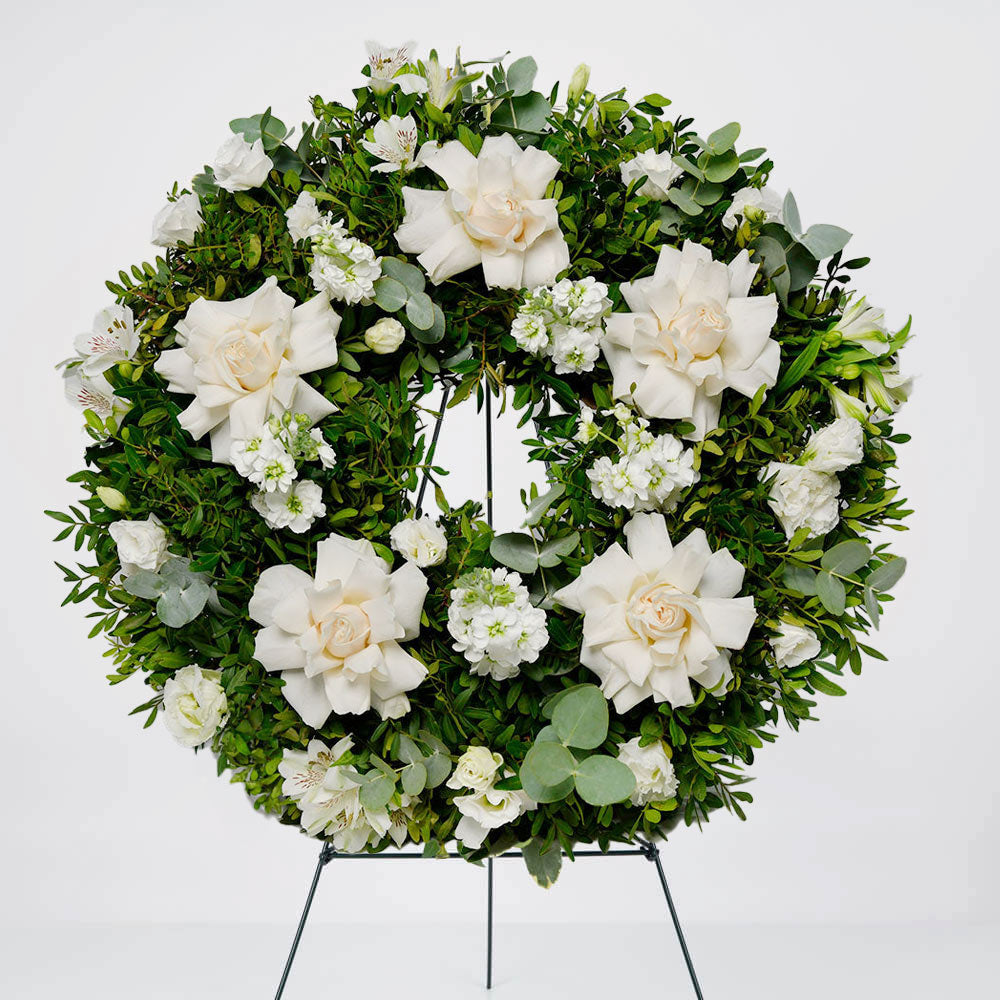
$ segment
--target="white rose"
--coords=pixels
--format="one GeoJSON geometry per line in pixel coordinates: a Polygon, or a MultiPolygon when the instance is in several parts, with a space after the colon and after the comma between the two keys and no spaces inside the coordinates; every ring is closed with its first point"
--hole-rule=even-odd
{"type": "Polygon", "coordinates": [[[220,682],[221,675],[218,671],[204,670],[194,664],[179,669],[164,685],[162,712],[166,726],[177,741],[186,747],[196,747],[209,741],[217,730],[227,711],[227,699],[220,682]]]}
{"type": "Polygon", "coordinates": [[[531,801],[523,791],[517,790],[502,791],[491,787],[482,793],[456,797],[453,802],[463,816],[456,828],[454,836],[466,846],[475,850],[481,847],[490,831],[514,821],[528,808],[531,801]]]}
{"type": "Polygon", "coordinates": [[[399,321],[390,317],[382,317],[366,330],[364,336],[365,343],[375,354],[389,354],[395,352],[405,340],[405,329],[399,321]]]}
{"type": "Polygon", "coordinates": [[[619,746],[618,759],[631,770],[636,779],[636,786],[631,796],[631,800],[634,805],[643,806],[651,802],[661,802],[669,800],[675,795],[678,785],[673,766],[665,751],[661,740],[644,747],[640,747],[640,739],[637,737],[619,746]]]}
{"type": "Polygon", "coordinates": [[[499,770],[503,763],[503,756],[482,746],[470,746],[460,758],[453,773],[447,781],[447,787],[454,789],[469,788],[478,793],[484,792],[492,786],[499,770]]]}
{"type": "Polygon", "coordinates": [[[819,654],[821,645],[815,631],[782,618],[780,622],[780,629],[776,635],[769,638],[769,642],[774,652],[778,668],[797,666],[806,661],[811,660],[819,654]]]}
{"type": "Polygon", "coordinates": [[[215,179],[218,186],[232,192],[247,190],[258,187],[265,182],[273,166],[273,161],[265,154],[261,138],[256,139],[252,144],[247,142],[241,134],[235,134],[224,142],[217,152],[213,167],[215,179]]]}
{"type": "Polygon", "coordinates": [[[620,171],[623,184],[627,186],[633,181],[645,175],[648,180],[636,191],[639,195],[658,201],[666,201],[667,191],[671,184],[681,175],[682,169],[672,162],[672,154],[668,151],[657,153],[652,150],[647,150],[620,165],[620,171]]]}
{"type": "Polygon", "coordinates": [[[140,570],[157,571],[169,557],[167,549],[167,537],[160,521],[152,514],[144,521],[119,521],[112,524],[109,529],[109,533],[116,543],[123,574],[128,577],[140,570]]]}
{"type": "Polygon", "coordinates": [[[764,470],[763,479],[776,475],[769,497],[769,504],[781,522],[788,538],[792,537],[800,527],[807,527],[812,535],[824,535],[835,527],[839,519],[839,481],[835,475],[815,471],[804,466],[773,462],[764,470]]]}
{"type": "Polygon", "coordinates": [[[310,237],[312,228],[322,220],[315,198],[308,192],[302,191],[296,201],[285,213],[288,232],[294,241],[301,241],[310,237]]]}
{"type": "Polygon", "coordinates": [[[862,461],[864,454],[864,436],[862,424],[856,418],[844,417],[835,420],[829,425],[814,432],[807,443],[800,459],[802,464],[816,472],[831,473],[842,471],[852,465],[862,461]]]}
{"type": "Polygon", "coordinates": [[[782,200],[773,190],[765,186],[764,188],[746,187],[739,190],[733,196],[731,204],[723,216],[722,223],[725,229],[734,230],[741,219],[758,219],[762,222],[782,221],[782,200]]]}
{"type": "Polygon", "coordinates": [[[173,202],[168,202],[154,218],[151,240],[154,245],[165,247],[177,247],[180,243],[191,244],[203,223],[200,200],[196,192],[182,195],[173,202]]]}
{"type": "Polygon", "coordinates": [[[419,519],[407,518],[393,526],[390,532],[390,542],[393,549],[403,555],[405,559],[421,568],[438,565],[444,561],[447,550],[447,539],[441,528],[427,515],[419,519]]]}

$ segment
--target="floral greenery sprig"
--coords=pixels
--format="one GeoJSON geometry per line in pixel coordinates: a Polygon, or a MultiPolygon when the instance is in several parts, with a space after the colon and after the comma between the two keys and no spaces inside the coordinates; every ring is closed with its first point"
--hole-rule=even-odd
{"type": "Polygon", "coordinates": [[[719,807],[744,816],[746,771],[782,716],[794,728],[812,716],[817,694],[844,694],[834,678],[876,652],[866,641],[905,565],[870,535],[909,514],[891,478],[896,461],[892,416],[910,389],[897,364],[910,327],[890,333],[881,312],[848,290],[866,258],[844,259],[849,233],[824,223],[803,227],[794,197],[774,195],[764,149],[738,150],[739,126],[730,122],[702,137],[659,96],[594,95],[581,66],[565,92],[536,90],[533,59],[445,64],[402,48],[371,48],[364,77],[347,104],[312,98],[312,120],[295,133],[269,111],[235,121],[214,163],[171,196],[154,223],[153,242],[166,252],[107,283],[116,305],[102,312],[64,369],[68,397],[85,412],[86,468],[70,477],[85,494],[68,512],[51,512],[84,560],[64,571],[71,603],[92,602],[93,634],[107,636],[114,684],[140,673],[153,694],[136,708],[150,726],[160,712],[185,745],[207,745],[259,809],[348,850],[379,850],[409,838],[436,855],[455,836],[472,860],[520,844],[536,878],[548,885],[575,844],[666,835],[678,822],[702,823],[719,807]],[[434,463],[431,427],[490,392],[519,413],[530,457],[546,464],[546,482],[526,488],[523,529],[495,535],[477,504],[447,498],[447,470],[434,463]],[[420,483],[432,485],[438,522],[413,507],[420,483]],[[447,411],[429,401],[445,388],[447,411]]]}

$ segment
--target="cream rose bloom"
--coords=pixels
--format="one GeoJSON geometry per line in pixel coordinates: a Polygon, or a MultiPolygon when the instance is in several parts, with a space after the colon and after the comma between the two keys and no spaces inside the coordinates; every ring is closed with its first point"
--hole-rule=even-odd
{"type": "Polygon", "coordinates": [[[419,519],[407,518],[394,525],[390,532],[390,545],[407,560],[422,568],[438,565],[444,561],[447,551],[447,540],[445,534],[429,515],[419,519]]]}
{"type": "Polygon", "coordinates": [[[477,158],[456,140],[439,147],[427,144],[419,150],[418,161],[438,174],[448,184],[445,191],[403,187],[405,218],[395,237],[402,251],[415,254],[434,284],[481,264],[486,285],[492,288],[530,288],[553,283],[558,273],[569,265],[568,247],[560,230],[555,199],[544,199],[545,190],[560,166],[556,158],[534,147],[522,149],[510,135],[486,137],[477,158]]]}
{"type": "Polygon", "coordinates": [[[788,539],[792,538],[799,528],[806,527],[813,536],[825,535],[835,527],[839,520],[839,481],[836,475],[817,471],[800,465],[773,462],[763,471],[762,478],[776,477],[772,485],[768,500],[769,505],[779,519],[788,539]]]}
{"type": "Polygon", "coordinates": [[[180,243],[191,244],[203,223],[200,200],[196,192],[182,195],[172,202],[168,202],[154,218],[151,241],[155,245],[163,247],[177,247],[180,243]]]}
{"type": "Polygon", "coordinates": [[[449,788],[456,789],[469,788],[476,792],[483,792],[492,787],[503,761],[503,756],[482,746],[470,746],[459,759],[453,772],[446,783],[449,788]]]}
{"type": "Polygon", "coordinates": [[[110,525],[109,533],[116,544],[123,575],[130,576],[141,570],[158,571],[170,556],[167,547],[167,536],[162,524],[155,515],[151,514],[143,521],[118,521],[110,525]]]}
{"type": "Polygon", "coordinates": [[[660,740],[643,747],[639,745],[641,738],[637,737],[619,746],[618,760],[629,767],[636,779],[636,786],[631,795],[631,802],[637,806],[643,806],[651,802],[663,802],[670,799],[675,795],[678,785],[673,766],[660,740]]]}
{"type": "Polygon", "coordinates": [[[752,597],[736,597],[742,587],[744,568],[725,548],[712,552],[702,529],[696,529],[675,546],[671,542],[662,513],[638,513],[624,526],[628,551],[615,541],[605,552],[583,567],[577,579],[552,595],[555,601],[584,615],[581,661],[601,679],[603,691],[621,713],[649,698],[675,706],[693,704],[692,679],[721,697],[732,674],[728,650],[743,648],[756,616],[752,597]]]}
{"type": "Polygon", "coordinates": [[[282,672],[285,698],[307,724],[319,729],[331,714],[360,714],[374,707],[383,718],[402,716],[410,709],[405,693],[417,687],[427,674],[426,667],[402,649],[398,641],[416,638],[428,585],[422,572],[409,562],[393,573],[368,540],[355,540],[334,534],[317,545],[315,579],[292,565],[277,565],[262,572],[248,607],[250,617],[264,627],[256,635],[255,656],[267,670],[282,672]]]}
{"type": "Polygon", "coordinates": [[[215,733],[227,712],[227,699],[220,682],[222,673],[211,670],[204,670],[195,664],[180,669],[164,683],[162,712],[165,724],[176,740],[183,745],[189,747],[199,746],[209,741],[215,733]]]}
{"type": "Polygon", "coordinates": [[[614,377],[613,396],[634,404],[645,417],[690,420],[696,427],[690,438],[698,440],[718,425],[722,392],[730,388],[751,398],[761,386],[772,387],[776,381],[780,358],[779,344],[769,337],[777,317],[776,295],[748,296],[748,292],[757,268],[744,249],[729,265],[714,260],[707,248],[686,240],[682,250],[664,245],[653,275],[620,286],[631,313],[613,313],[606,319],[602,346],[614,377]]]}
{"type": "Polygon", "coordinates": [[[382,317],[366,330],[364,334],[364,343],[376,354],[389,354],[395,352],[401,345],[405,339],[405,328],[399,321],[391,317],[382,317]]]}
{"type": "Polygon", "coordinates": [[[168,390],[196,396],[180,415],[179,422],[196,440],[209,432],[214,461],[229,464],[232,440],[254,438],[268,417],[288,411],[305,414],[315,422],[334,411],[334,405],[299,376],[330,367],[337,362],[336,336],[341,318],[333,311],[326,296],[316,296],[300,306],[280,289],[272,276],[250,296],[228,301],[196,300],[176,327],[178,349],[165,351],[156,361],[155,370],[168,380],[168,390]]]}
{"type": "Polygon", "coordinates": [[[778,668],[794,667],[814,658],[820,653],[821,645],[815,631],[783,618],[780,622],[778,633],[768,639],[774,653],[778,668]]]}
{"type": "Polygon", "coordinates": [[[273,162],[264,151],[262,140],[258,138],[249,144],[241,134],[234,134],[224,142],[217,152],[213,167],[214,176],[218,186],[232,192],[247,190],[261,186],[266,180],[273,166],[273,162]]]}
{"type": "Polygon", "coordinates": [[[672,161],[672,155],[668,150],[658,153],[652,150],[646,150],[620,165],[620,172],[623,184],[627,186],[640,177],[645,175],[647,179],[637,190],[636,194],[658,201],[666,201],[669,187],[684,171],[672,161]]]}

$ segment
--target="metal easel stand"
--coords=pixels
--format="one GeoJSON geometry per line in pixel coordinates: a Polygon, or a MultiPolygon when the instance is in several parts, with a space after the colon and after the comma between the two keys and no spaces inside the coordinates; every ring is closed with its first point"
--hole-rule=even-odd
{"type": "MultiPolygon", "coordinates": [[[[674,928],[697,1000],[704,999],[662,865],[658,849],[652,841],[636,838],[636,848],[575,851],[573,857],[599,857],[632,856],[643,857],[655,865],[674,928]]],[[[411,852],[376,854],[338,854],[330,844],[323,844],[311,884],[274,999],[282,1000],[283,995],[311,908],[323,869],[334,857],[343,860],[388,860],[422,858],[422,854],[411,852]]],[[[491,395],[487,386],[484,394],[486,507],[487,522],[492,526],[494,511],[493,482],[493,448],[491,395]]],[[[489,857],[486,862],[487,876],[487,947],[486,988],[491,990],[493,981],[494,893],[494,857],[489,857]]],[[[429,478],[429,469],[437,444],[451,388],[445,385],[429,449],[425,459],[426,470],[421,482],[415,507],[419,515],[429,478]]],[[[521,851],[510,851],[498,856],[502,858],[522,857],[521,851]]],[[[449,851],[448,857],[457,858],[463,855],[449,851]]]]}
{"type": "MultiPolygon", "coordinates": [[[[654,864],[692,985],[697,1000],[704,999],[662,865],[658,847],[652,842],[637,838],[637,847],[626,849],[612,849],[606,852],[598,850],[583,850],[574,852],[574,857],[612,857],[629,856],[642,857],[654,864]]],[[[315,871],[274,999],[282,999],[323,870],[335,858],[342,860],[394,860],[424,858],[422,854],[411,852],[376,854],[339,854],[330,844],[324,844],[320,852],[315,871]]],[[[494,894],[494,857],[487,858],[487,919],[486,988],[491,989],[493,984],[494,894]]],[[[498,856],[500,858],[522,858],[521,851],[511,851],[498,856]]],[[[449,851],[448,858],[459,858],[463,855],[449,851]]]]}

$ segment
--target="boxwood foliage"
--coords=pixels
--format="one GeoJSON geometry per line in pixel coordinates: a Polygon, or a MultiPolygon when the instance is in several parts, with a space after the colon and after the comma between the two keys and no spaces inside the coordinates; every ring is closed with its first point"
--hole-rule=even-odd
{"type": "MultiPolygon", "coordinates": [[[[611,756],[627,738],[666,742],[680,783],[675,798],[641,808],[626,802],[589,806],[578,786],[495,832],[471,858],[530,842],[527,854],[550,882],[553,845],[571,855],[575,844],[662,836],[679,823],[702,824],[718,808],[745,816],[747,770],[782,718],[793,730],[813,715],[818,695],[841,695],[840,674],[862,671],[862,654],[882,658],[866,641],[901,567],[883,540],[841,561],[830,550],[899,524],[908,513],[892,479],[900,442],[883,413],[868,424],[865,460],[842,474],[842,520],[826,538],[786,537],[768,505],[760,471],[772,460],[794,460],[810,430],[831,420],[830,386],[861,396],[859,378],[892,360],[907,331],[881,360],[829,333],[862,259],[844,257],[845,232],[826,225],[803,230],[793,200],[786,200],[784,223],[720,225],[735,190],[765,183],[773,166],[763,149],[738,149],[739,126],[726,124],[704,137],[658,93],[629,101],[622,90],[600,98],[588,92],[562,105],[535,89],[533,60],[488,63],[442,110],[419,95],[354,90],[354,106],[314,97],[311,121],[292,132],[269,111],[231,123],[251,139],[260,135],[276,166],[262,188],[233,194],[217,187],[208,168],[191,182],[202,200],[204,224],[192,244],[120,271],[106,288],[134,312],[142,343],[136,356],[107,375],[132,408],[120,421],[87,414],[85,468],[69,477],[83,497],[66,512],[50,512],[78,553],[76,566],[60,566],[71,588],[66,602],[90,606],[91,636],[104,636],[112,685],[138,674],[147,689],[134,711],[148,728],[156,717],[165,680],[192,661],[221,671],[230,711],[210,745],[220,772],[243,785],[254,808],[295,825],[299,810],[282,796],[278,767],[283,750],[352,735],[357,767],[402,773],[417,746],[455,759],[472,743],[499,750],[515,775],[551,715],[551,696],[594,679],[580,664],[581,617],[548,604],[549,642],[539,661],[504,683],[471,674],[446,631],[449,590],[460,573],[494,564],[492,532],[478,504],[448,495],[447,473],[428,452],[438,390],[451,390],[446,420],[462,419],[492,393],[518,412],[530,457],[545,463],[547,482],[525,486],[529,533],[548,556],[521,568],[538,601],[573,578],[583,564],[621,537],[626,515],[595,500],[585,473],[601,446],[572,440],[581,400],[601,411],[612,405],[610,372],[602,358],[589,374],[555,376],[550,362],[518,351],[509,330],[523,293],[486,287],[477,268],[431,288],[400,251],[392,236],[402,220],[403,173],[376,173],[360,142],[388,114],[413,115],[422,141],[456,139],[477,154],[485,135],[507,132],[554,155],[562,166],[550,189],[571,254],[570,275],[606,281],[617,308],[620,282],[651,273],[661,244],[695,240],[725,262],[746,246],[761,266],[752,292],[778,294],[782,367],[778,387],[751,399],[725,393],[720,423],[694,450],[701,477],[666,520],[672,535],[701,527],[713,548],[726,547],[744,565],[759,617],[746,646],[733,655],[734,683],[721,700],[700,690],[688,708],[645,702],[622,715],[612,711],[598,749],[611,756]],[[316,472],[329,513],[302,536],[270,529],[249,505],[249,484],[180,428],[176,417],[186,400],[168,393],[152,362],[175,340],[175,325],[196,298],[229,299],[250,294],[270,275],[299,302],[312,297],[307,248],[289,239],[284,213],[304,189],[385,259],[379,297],[372,305],[342,307],[338,366],[307,377],[339,407],[321,426],[340,456],[336,468],[316,472]],[[261,570],[282,562],[311,570],[317,543],[332,531],[369,539],[389,560],[388,530],[412,510],[412,494],[426,475],[450,543],[445,563],[426,571],[430,585],[421,636],[407,647],[430,671],[403,719],[335,715],[316,733],[303,723],[282,697],[282,680],[256,663],[247,604],[261,570]],[[158,617],[155,599],[126,591],[108,526],[119,517],[143,518],[152,512],[167,526],[172,552],[210,583],[215,596],[192,622],[172,628],[158,617]],[[622,183],[619,164],[645,149],[669,150],[685,173],[665,202],[652,201],[622,183]],[[777,669],[767,641],[781,613],[790,613],[819,634],[823,654],[794,669],[777,669]],[[396,354],[378,355],[365,348],[363,332],[388,311],[404,322],[409,336],[396,354]],[[110,486],[127,498],[126,514],[108,509],[96,492],[110,486]]],[[[431,855],[440,851],[459,819],[451,791],[443,785],[421,796],[408,831],[431,855]]],[[[683,430],[677,422],[655,421],[656,432],[683,430]]]]}

